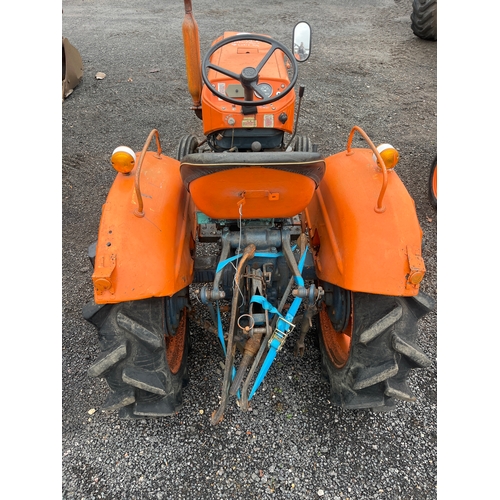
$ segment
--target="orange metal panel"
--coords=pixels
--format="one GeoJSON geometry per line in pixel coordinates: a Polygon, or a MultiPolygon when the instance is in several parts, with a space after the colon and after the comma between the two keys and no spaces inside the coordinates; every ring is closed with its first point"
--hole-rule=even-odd
{"type": "Polygon", "coordinates": [[[247,167],[239,169],[227,170],[202,177],[191,182],[189,187],[191,195],[198,209],[209,217],[217,219],[237,219],[272,218],[291,217],[300,213],[311,200],[316,186],[313,180],[303,175],[260,167],[247,167]]]}
{"type": "MultiPolygon", "coordinates": [[[[203,112],[203,130],[205,135],[221,129],[246,127],[244,120],[251,117],[254,121],[250,128],[259,128],[270,127],[292,133],[293,129],[294,115],[295,91],[293,90],[278,101],[264,106],[258,106],[256,115],[243,115],[241,107],[224,101],[211,93],[207,87],[203,86],[202,92],[203,112]],[[284,112],[288,116],[285,124],[281,123],[278,117],[284,112]],[[236,121],[232,125],[227,124],[230,117],[236,121]]],[[[256,67],[271,47],[263,42],[255,41],[238,41],[219,50],[214,54],[212,62],[220,67],[228,69],[238,74],[247,66],[256,67]]],[[[289,84],[287,69],[281,52],[277,50],[262,69],[259,75],[259,83],[265,82],[272,85],[274,93],[283,89],[289,84]]],[[[239,84],[236,81],[222,74],[210,69],[208,75],[209,79],[223,94],[228,85],[239,84]]],[[[214,44],[222,39],[239,34],[236,32],[226,32],[223,37],[215,40],[214,44]]],[[[259,98],[255,96],[255,102],[259,103],[259,98]]]]}
{"type": "Polygon", "coordinates": [[[223,129],[240,128],[269,128],[278,129],[289,133],[293,132],[295,90],[293,90],[281,100],[277,103],[257,107],[257,113],[250,115],[243,115],[241,111],[241,106],[234,105],[223,101],[215,96],[204,86],[202,91],[203,109],[203,117],[204,135],[223,129]],[[287,119],[283,125],[278,118],[282,113],[286,113],[287,119]],[[230,126],[231,119],[235,122],[230,126]],[[249,127],[250,120],[252,120],[249,127]]]}
{"type": "Polygon", "coordinates": [[[193,236],[196,232],[196,222],[194,205],[180,178],[178,161],[152,152],[146,152],[141,171],[141,182],[144,217],[136,216],[138,202],[134,186],[135,169],[128,175],[118,174],[112,186],[103,208],[99,231],[93,279],[96,303],[114,303],[157,296],[170,296],[192,282],[194,262],[191,254],[193,247],[193,236]]]}
{"type": "Polygon", "coordinates": [[[417,217],[413,200],[395,171],[387,171],[388,181],[383,201],[384,211],[377,210],[377,204],[383,180],[382,172],[373,159],[373,151],[366,149],[352,149],[350,155],[345,151],[326,158],[326,173],[303,215],[315,248],[314,254],[317,276],[321,279],[352,291],[403,296],[412,296],[418,293],[419,284],[425,272],[425,268],[421,255],[422,232],[417,217]]]}

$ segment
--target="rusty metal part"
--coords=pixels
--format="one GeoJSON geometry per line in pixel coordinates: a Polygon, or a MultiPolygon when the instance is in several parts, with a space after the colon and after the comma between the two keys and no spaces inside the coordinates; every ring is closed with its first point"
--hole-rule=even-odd
{"type": "Polygon", "coordinates": [[[305,352],[305,338],[312,326],[312,319],[315,314],[317,314],[318,310],[316,303],[309,302],[307,306],[301,322],[301,327],[300,336],[296,343],[294,352],[295,356],[303,356],[305,352]]]}
{"type": "Polygon", "coordinates": [[[252,269],[248,276],[250,279],[250,285],[251,289],[250,292],[250,297],[258,293],[261,295],[265,295],[266,283],[261,269],[252,269]]]}
{"type": "MultiPolygon", "coordinates": [[[[234,290],[233,294],[230,324],[228,335],[224,372],[224,376],[222,386],[222,393],[220,405],[216,412],[212,415],[211,422],[212,426],[218,424],[222,419],[227,402],[230,382],[231,382],[231,375],[236,347],[233,341],[236,322],[236,317],[239,295],[234,290]]],[[[240,287],[241,283],[242,271],[247,261],[253,257],[256,251],[256,246],[250,243],[244,250],[235,275],[234,281],[236,287],[240,287]]]]}
{"type": "Polygon", "coordinates": [[[314,302],[320,299],[323,295],[323,291],[321,287],[317,287],[313,284],[310,288],[302,287],[292,290],[292,296],[301,298],[309,300],[310,302],[314,302]]]}
{"type": "Polygon", "coordinates": [[[225,298],[225,292],[221,290],[215,289],[210,290],[206,286],[197,292],[199,295],[201,301],[205,304],[225,298]]]}
{"type": "Polygon", "coordinates": [[[269,284],[271,284],[272,280],[272,276],[274,269],[274,264],[272,263],[266,263],[265,265],[264,263],[262,267],[263,271],[263,275],[264,285],[269,284]]]}
{"type": "Polygon", "coordinates": [[[290,233],[288,229],[284,229],[282,232],[282,250],[288,265],[296,278],[300,278],[302,280],[301,274],[298,268],[298,266],[292,251],[290,243],[290,233]]]}
{"type": "Polygon", "coordinates": [[[370,147],[377,158],[377,162],[382,171],[383,177],[382,187],[375,208],[375,212],[379,213],[383,213],[385,211],[385,207],[383,205],[383,199],[387,188],[388,180],[387,169],[383,160],[379,152],[373,143],[365,132],[358,126],[354,126],[351,131],[348,138],[347,146],[347,150],[346,154],[348,155],[352,154],[351,151],[351,145],[354,134],[357,131],[365,140],[370,147]]]}
{"type": "MultiPolygon", "coordinates": [[[[240,407],[244,410],[248,410],[248,403],[249,387],[254,374],[262,360],[264,354],[268,349],[269,340],[272,338],[273,332],[278,320],[277,316],[274,317],[271,325],[268,324],[268,312],[266,309],[265,311],[267,332],[265,337],[261,344],[258,352],[249,371],[242,388],[242,393],[240,403],[240,407]]],[[[289,295],[294,282],[294,276],[291,277],[279,305],[279,310],[282,311],[285,305],[288,295],[289,295]]]]}
{"type": "Polygon", "coordinates": [[[253,329],[252,327],[252,332],[254,335],[257,334],[266,334],[268,330],[267,329],[266,327],[254,327],[253,329]]]}
{"type": "MultiPolygon", "coordinates": [[[[258,367],[262,359],[264,353],[268,348],[268,343],[272,336],[278,320],[277,314],[273,319],[272,324],[268,326],[268,310],[265,311],[266,319],[266,326],[268,330],[257,354],[254,359],[253,363],[243,384],[240,403],[240,407],[244,410],[248,410],[248,403],[249,387],[254,374],[258,367]]],[[[279,311],[283,311],[288,297],[291,292],[296,277],[292,275],[290,279],[280,302],[278,309],[279,311]]],[[[303,232],[297,239],[301,255],[301,257],[306,249],[307,242],[307,238],[303,232]]],[[[292,260],[295,261],[292,253],[292,260]]]]}
{"type": "Polygon", "coordinates": [[[229,395],[236,395],[238,391],[244,376],[248,367],[250,363],[257,353],[260,347],[263,333],[262,332],[256,333],[246,341],[244,349],[244,353],[236,374],[229,391],[229,395]]]}
{"type": "Polygon", "coordinates": [[[205,319],[199,318],[197,315],[193,314],[194,315],[190,315],[190,322],[194,325],[195,325],[208,332],[216,336],[217,338],[218,334],[216,327],[209,321],[205,319]]]}
{"type": "MultiPolygon", "coordinates": [[[[226,227],[221,238],[222,242],[222,248],[220,256],[219,263],[220,263],[227,259],[229,255],[231,249],[230,236],[230,232],[226,227]]],[[[223,268],[216,273],[213,285],[213,289],[212,296],[214,296],[214,291],[219,291],[221,279],[222,279],[223,268]]]]}
{"type": "Polygon", "coordinates": [[[260,345],[259,349],[254,359],[251,367],[243,384],[241,392],[240,407],[243,411],[248,409],[248,402],[249,386],[252,380],[253,376],[261,361],[264,353],[267,349],[269,340],[272,336],[273,330],[268,322],[268,312],[266,309],[265,313],[266,321],[266,333],[264,338],[260,345]]]}
{"type": "Polygon", "coordinates": [[[134,210],[134,214],[138,217],[144,217],[143,204],[142,195],[140,189],[140,177],[141,169],[144,157],[154,135],[156,139],[157,151],[155,156],[159,159],[161,159],[161,148],[158,130],[154,129],[150,133],[146,141],[140,156],[136,170],[135,177],[135,191],[137,199],[138,205],[137,209],[134,210]]]}
{"type": "Polygon", "coordinates": [[[238,319],[237,324],[240,329],[245,333],[247,334],[254,328],[255,322],[251,314],[242,314],[238,319]],[[246,319],[247,317],[249,320],[249,324],[247,325],[243,325],[242,320],[242,319],[246,319]]]}
{"type": "Polygon", "coordinates": [[[298,236],[297,240],[297,244],[299,248],[300,253],[301,257],[305,251],[308,244],[308,239],[305,233],[303,232],[298,236]]]}
{"type": "Polygon", "coordinates": [[[166,355],[169,367],[172,373],[176,375],[181,367],[184,354],[185,338],[188,333],[187,330],[187,309],[185,308],[181,313],[179,324],[175,335],[165,335],[166,355]]]}
{"type": "Polygon", "coordinates": [[[217,325],[217,320],[216,313],[211,300],[217,300],[225,297],[224,291],[214,290],[213,291],[209,290],[204,286],[197,294],[200,299],[202,303],[206,305],[209,311],[214,327],[217,325]],[[213,298],[216,294],[218,298],[213,298]]]}

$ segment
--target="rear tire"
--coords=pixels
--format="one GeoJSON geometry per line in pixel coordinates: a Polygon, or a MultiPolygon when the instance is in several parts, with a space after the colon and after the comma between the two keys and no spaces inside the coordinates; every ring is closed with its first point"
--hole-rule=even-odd
{"type": "Polygon", "coordinates": [[[416,399],[406,383],[411,369],[427,367],[432,363],[417,345],[418,328],[417,323],[419,319],[435,307],[433,300],[422,292],[416,297],[397,297],[348,292],[352,298],[349,300],[350,318],[343,332],[334,330],[335,316],[324,303],[318,315],[319,338],[322,361],[322,370],[330,384],[332,403],[345,409],[372,409],[376,411],[387,411],[393,409],[397,399],[414,402],[416,399]]]}
{"type": "Polygon", "coordinates": [[[189,331],[187,308],[187,294],[183,291],[171,298],[156,298],[105,305],[88,304],[83,311],[84,317],[98,329],[101,354],[88,370],[89,377],[105,377],[111,391],[102,409],[106,411],[119,410],[119,418],[133,418],[160,417],[172,415],[182,408],[182,389],[188,384],[187,356],[189,331]]]}
{"type": "Polygon", "coordinates": [[[413,11],[410,17],[411,19],[411,29],[416,36],[424,40],[435,41],[437,40],[437,0],[413,0],[413,11]]]}

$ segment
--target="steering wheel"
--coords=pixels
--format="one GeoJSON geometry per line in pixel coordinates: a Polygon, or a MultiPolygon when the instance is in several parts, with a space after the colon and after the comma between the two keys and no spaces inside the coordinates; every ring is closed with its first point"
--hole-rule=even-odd
{"type": "Polygon", "coordinates": [[[249,34],[239,34],[222,40],[211,47],[211,48],[205,56],[202,63],[202,77],[204,82],[212,93],[223,100],[230,103],[243,106],[259,106],[268,104],[276,101],[291,91],[295,84],[298,76],[298,64],[292,53],[281,43],[266,36],[249,34]],[[270,45],[269,49],[257,66],[256,68],[250,67],[246,67],[238,74],[232,71],[213,64],[210,59],[214,53],[226,45],[243,40],[248,41],[256,41],[263,42],[270,45]],[[273,97],[265,98],[261,93],[258,86],[259,74],[262,69],[276,50],[282,51],[290,61],[292,68],[292,74],[289,85],[277,95],[273,97]],[[229,77],[241,83],[245,92],[244,100],[231,98],[224,94],[214,88],[208,78],[208,69],[212,69],[229,77]],[[254,90],[262,99],[260,100],[252,100],[254,90]]]}

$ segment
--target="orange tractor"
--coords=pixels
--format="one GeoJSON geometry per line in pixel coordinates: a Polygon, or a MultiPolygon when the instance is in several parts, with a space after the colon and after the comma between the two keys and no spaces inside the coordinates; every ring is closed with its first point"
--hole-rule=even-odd
{"type": "Polygon", "coordinates": [[[121,418],[163,417],[181,409],[183,389],[188,380],[188,339],[194,297],[207,308],[207,330],[218,335],[225,358],[220,404],[212,414],[211,423],[219,423],[231,398],[245,411],[269,370],[277,370],[275,362],[288,338],[296,336],[296,353],[303,354],[305,337],[316,322],[324,372],[329,382],[332,402],[343,408],[391,410],[396,400],[415,401],[406,381],[411,369],[428,366],[431,362],[417,345],[418,320],[433,308],[433,300],[418,289],[426,271],[421,254],[422,233],[411,197],[394,169],[400,155],[387,143],[376,147],[364,131],[355,125],[347,136],[346,150],[324,157],[307,137],[295,134],[303,89],[295,90],[299,63],[310,57],[311,26],[304,22],[296,24],[292,50],[267,35],[225,32],[201,59],[197,26],[192,13],[191,0],[184,0],[185,14],[183,29],[188,86],[196,115],[203,120],[204,139],[188,134],[180,140],[176,159],[162,154],[159,132],[153,129],[139,153],[123,145],[114,150],[110,161],[118,173],[103,208],[97,242],[88,250],[93,264],[94,301],[84,307],[84,317],[97,327],[102,352],[89,369],[89,376],[104,377],[111,390],[102,410],[118,410],[121,418]],[[368,147],[352,147],[354,135],[360,135],[368,147]],[[216,252],[200,252],[209,245],[216,252]]]}

